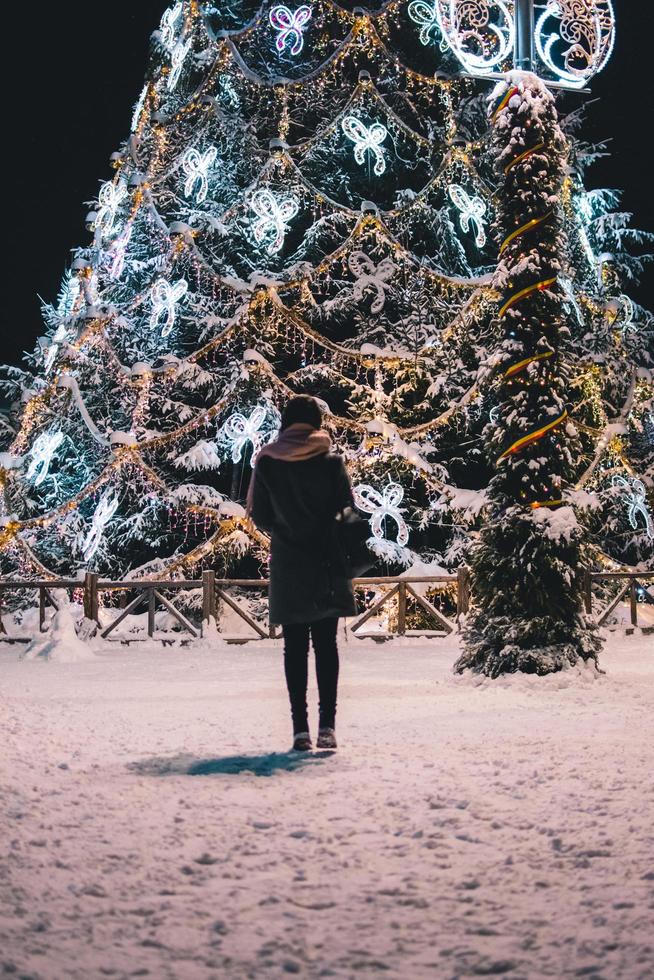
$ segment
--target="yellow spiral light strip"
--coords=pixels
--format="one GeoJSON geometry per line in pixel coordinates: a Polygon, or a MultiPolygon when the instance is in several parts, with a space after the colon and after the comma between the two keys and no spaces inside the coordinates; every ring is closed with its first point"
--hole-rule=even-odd
{"type": "Polygon", "coordinates": [[[507,379],[511,378],[520,373],[532,364],[553,357],[555,353],[554,351],[549,351],[528,357],[508,368],[504,374],[504,378],[507,379]]]}
{"type": "Polygon", "coordinates": [[[534,284],[521,290],[512,296],[502,307],[499,313],[500,318],[504,317],[507,311],[523,299],[531,295],[536,292],[545,290],[557,282],[559,276],[555,276],[534,284]]]}
{"type": "Polygon", "coordinates": [[[545,148],[545,142],[541,142],[526,150],[511,161],[505,168],[504,172],[506,176],[515,166],[528,159],[532,155],[545,148]]]}
{"type": "Polygon", "coordinates": [[[532,219],[510,234],[504,241],[499,251],[499,256],[501,257],[503,253],[511,242],[520,236],[530,231],[545,222],[552,216],[553,212],[551,211],[541,217],[532,219]]]}
{"type": "Polygon", "coordinates": [[[527,435],[520,438],[501,454],[497,461],[499,463],[521,450],[532,443],[538,441],[565,421],[568,417],[568,413],[565,409],[563,414],[552,422],[540,427],[527,435]]]}

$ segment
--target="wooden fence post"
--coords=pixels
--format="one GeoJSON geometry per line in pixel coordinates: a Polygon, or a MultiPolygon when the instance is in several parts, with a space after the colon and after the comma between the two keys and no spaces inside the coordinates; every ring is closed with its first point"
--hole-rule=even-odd
{"type": "Polygon", "coordinates": [[[150,638],[154,637],[156,621],[155,622],[156,605],[155,588],[147,589],[146,591],[148,598],[148,634],[150,638]]]}
{"type": "Polygon", "coordinates": [[[585,611],[588,615],[592,615],[592,575],[590,569],[586,568],[583,572],[582,581],[582,587],[583,599],[585,611]]]}
{"type": "Polygon", "coordinates": [[[217,607],[216,596],[216,574],[214,570],[205,570],[202,577],[203,585],[203,621],[208,624],[211,619],[216,619],[216,611],[217,607]]]}
{"type": "Polygon", "coordinates": [[[407,587],[405,582],[401,581],[399,583],[398,598],[398,636],[404,636],[406,632],[407,593],[407,587]]]}
{"type": "Polygon", "coordinates": [[[39,631],[43,633],[46,620],[46,587],[42,584],[39,588],[39,631]]]}
{"type": "Polygon", "coordinates": [[[638,610],[637,587],[637,582],[635,578],[631,579],[630,598],[630,603],[631,623],[635,628],[638,624],[638,610]]]}
{"type": "Polygon", "coordinates": [[[99,600],[98,585],[99,577],[97,573],[86,572],[85,576],[84,589],[84,610],[85,618],[96,623],[100,627],[99,616],[99,600]]]}
{"type": "Polygon", "coordinates": [[[460,567],[457,572],[457,619],[468,614],[470,608],[471,586],[471,579],[470,570],[466,567],[460,567]]]}

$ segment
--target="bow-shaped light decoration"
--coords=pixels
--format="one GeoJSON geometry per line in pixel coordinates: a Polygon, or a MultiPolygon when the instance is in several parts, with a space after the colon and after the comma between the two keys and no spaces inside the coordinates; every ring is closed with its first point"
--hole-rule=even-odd
{"type": "Polygon", "coordinates": [[[560,82],[571,88],[581,88],[596,74],[604,68],[612,54],[615,40],[615,17],[611,0],[548,0],[535,26],[536,49],[541,60],[560,82]]]}
{"type": "Polygon", "coordinates": [[[312,15],[312,9],[305,4],[293,11],[285,5],[279,5],[272,8],[269,17],[270,24],[278,34],[276,41],[276,47],[279,53],[283,52],[290,43],[290,54],[296,56],[301,52],[303,45],[303,33],[312,15]]]}
{"type": "Polygon", "coordinates": [[[183,11],[183,4],[179,2],[172,7],[165,11],[161,19],[159,31],[161,43],[169,52],[173,49],[177,38],[179,22],[183,11]]]}
{"type": "Polygon", "coordinates": [[[29,454],[30,462],[26,475],[27,480],[34,480],[34,485],[38,486],[47,478],[54,455],[64,439],[64,435],[60,430],[40,434],[36,440],[29,454]]]}
{"type": "Polygon", "coordinates": [[[268,238],[267,252],[271,255],[279,251],[283,245],[289,221],[299,213],[299,205],[296,199],[292,197],[278,199],[269,189],[259,189],[252,196],[249,204],[257,217],[253,224],[252,229],[255,240],[259,245],[268,238]]]}
{"type": "Polygon", "coordinates": [[[620,307],[618,315],[620,328],[624,338],[629,332],[638,330],[635,321],[635,307],[633,302],[630,297],[625,294],[621,294],[618,300],[620,307]]]}
{"type": "Polygon", "coordinates": [[[397,544],[401,547],[407,546],[409,538],[409,531],[403,516],[403,509],[399,507],[404,497],[404,490],[399,484],[389,483],[380,493],[371,486],[364,484],[359,485],[354,488],[354,498],[356,507],[363,512],[371,515],[370,524],[374,537],[380,540],[384,540],[384,522],[386,518],[392,518],[398,527],[397,544]]]}
{"type": "Polygon", "coordinates": [[[628,517],[631,525],[636,531],[639,527],[638,515],[641,515],[645,523],[645,532],[650,539],[654,539],[654,529],[647,504],[646,488],[642,481],[635,479],[627,479],[617,476],[613,478],[613,485],[623,491],[628,509],[628,517]]]}
{"type": "Polygon", "coordinates": [[[445,51],[449,45],[444,36],[438,0],[433,0],[433,4],[423,0],[412,0],[408,7],[408,14],[411,20],[421,28],[419,36],[420,42],[425,46],[429,46],[432,40],[431,35],[440,36],[440,50],[445,51]]]}
{"type": "Polygon", "coordinates": [[[460,224],[463,231],[467,233],[470,229],[471,223],[474,227],[476,246],[481,249],[486,243],[486,234],[484,224],[484,217],[486,213],[486,205],[482,198],[475,195],[471,197],[461,185],[451,184],[448,189],[450,198],[460,212],[460,224]]]}
{"type": "Polygon", "coordinates": [[[377,314],[384,308],[386,296],[384,286],[391,280],[397,268],[394,262],[389,258],[384,259],[376,265],[367,254],[361,251],[355,251],[349,257],[348,264],[351,271],[357,279],[352,292],[352,298],[357,301],[361,300],[368,289],[375,290],[376,296],[371,306],[371,314],[377,314]]]}
{"type": "Polygon", "coordinates": [[[105,529],[118,509],[119,501],[113,490],[109,489],[102,496],[96,508],[92,521],[91,527],[82,545],[82,552],[85,561],[90,561],[97,551],[105,529]]]}
{"type": "Polygon", "coordinates": [[[178,83],[187,57],[192,47],[192,37],[185,42],[180,39],[174,47],[171,54],[171,62],[167,82],[167,87],[169,91],[174,91],[178,83]]]}
{"type": "Polygon", "coordinates": [[[385,172],[386,164],[384,152],[382,146],[388,134],[386,127],[381,124],[376,123],[368,127],[356,117],[349,115],[342,120],[342,128],[345,135],[355,144],[354,151],[355,160],[359,165],[363,165],[366,159],[366,153],[370,152],[375,159],[374,170],[375,175],[380,176],[385,172]]]}
{"type": "Polygon", "coordinates": [[[202,153],[195,148],[188,149],[183,157],[182,166],[186,176],[184,193],[187,198],[192,196],[197,184],[199,184],[196,195],[196,202],[201,203],[206,199],[208,192],[208,174],[217,159],[217,147],[210,147],[202,153]]]}
{"type": "Polygon", "coordinates": [[[116,184],[109,180],[101,186],[98,199],[99,207],[95,219],[95,225],[105,237],[109,237],[114,231],[117,214],[121,204],[128,195],[128,188],[123,181],[116,184]]]}
{"type": "Polygon", "coordinates": [[[161,334],[162,339],[170,334],[175,324],[177,305],[188,292],[188,283],[183,278],[172,284],[161,277],[152,287],[151,294],[152,311],[150,321],[151,330],[155,328],[160,324],[162,313],[166,318],[161,334]]]}
{"type": "Polygon", "coordinates": [[[232,462],[236,464],[241,460],[244,450],[249,442],[252,446],[251,466],[254,467],[257,455],[266,441],[266,435],[261,430],[267,416],[267,409],[257,405],[252,411],[249,417],[237,412],[225,422],[222,431],[225,437],[231,444],[232,462]]]}
{"type": "Polygon", "coordinates": [[[130,221],[121,233],[114,241],[109,249],[111,260],[109,270],[109,274],[112,279],[117,280],[121,278],[125,268],[127,247],[132,239],[133,227],[130,221]]]}

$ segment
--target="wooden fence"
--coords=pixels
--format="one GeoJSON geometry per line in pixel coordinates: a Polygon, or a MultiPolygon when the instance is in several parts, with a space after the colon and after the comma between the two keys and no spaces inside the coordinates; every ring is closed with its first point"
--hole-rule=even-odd
{"type": "MultiPolygon", "coordinates": [[[[25,637],[9,637],[2,616],[7,593],[34,592],[38,596],[39,628],[42,632],[47,624],[47,606],[58,607],[56,593],[63,591],[82,602],[86,619],[96,624],[103,638],[109,638],[128,617],[147,610],[147,636],[156,638],[156,613],[159,608],[169,613],[186,636],[196,638],[202,635],[203,625],[213,620],[219,623],[221,602],[250,628],[255,636],[240,635],[227,640],[244,644],[252,639],[276,639],[278,628],[265,626],[251,615],[228,590],[244,592],[266,592],[269,584],[267,580],[218,579],[213,571],[206,571],[199,580],[124,581],[104,581],[96,574],[88,572],[83,580],[67,580],[37,581],[0,579],[0,640],[26,642],[25,637]],[[175,594],[202,591],[201,623],[196,623],[172,601],[175,594]]],[[[386,577],[357,579],[354,584],[357,590],[373,592],[372,603],[347,626],[353,636],[372,635],[380,639],[418,632],[422,635],[443,636],[456,631],[460,619],[469,612],[472,588],[470,571],[462,567],[455,575],[416,577],[386,577]],[[422,593],[450,590],[456,611],[454,618],[450,618],[422,593]],[[409,627],[411,606],[420,611],[424,620],[432,623],[435,629],[412,631],[409,627]],[[387,613],[387,630],[363,634],[362,627],[382,612],[387,613]]],[[[654,572],[585,573],[583,577],[583,601],[586,612],[594,617],[599,625],[604,625],[620,603],[629,595],[631,625],[639,626],[639,590],[644,582],[654,582],[654,572]],[[593,585],[616,582],[622,586],[603,608],[594,609],[593,585]]],[[[121,642],[130,642],[130,638],[121,635],[121,642]]]]}

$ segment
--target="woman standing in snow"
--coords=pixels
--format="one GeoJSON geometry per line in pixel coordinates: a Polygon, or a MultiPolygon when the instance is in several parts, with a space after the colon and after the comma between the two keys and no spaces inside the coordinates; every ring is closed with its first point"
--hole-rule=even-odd
{"type": "Polygon", "coordinates": [[[336,748],[335,723],[339,666],[337,631],[339,617],[353,615],[356,610],[352,584],[334,556],[331,541],[336,515],[353,504],[352,489],[342,458],[331,453],[332,445],[329,434],[321,429],[322,415],[317,402],[309,396],[297,396],[285,407],[279,438],[260,450],[248,497],[248,512],[257,526],[271,536],[270,581],[270,623],[283,626],[285,671],[291,706],[295,751],[309,751],[312,747],[307,711],[308,659],[310,638],[315,652],[320,705],[317,748],[336,748]]]}

